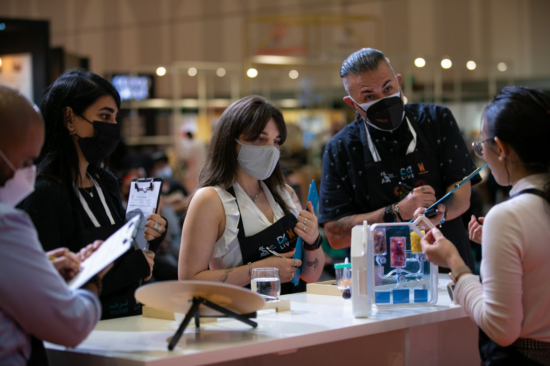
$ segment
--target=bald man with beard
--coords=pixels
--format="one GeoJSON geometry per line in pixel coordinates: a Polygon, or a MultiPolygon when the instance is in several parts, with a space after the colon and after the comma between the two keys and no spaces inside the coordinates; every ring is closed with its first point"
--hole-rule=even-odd
{"type": "Polygon", "coordinates": [[[0,365],[47,365],[48,361],[42,340],[70,347],[74,347],[87,337],[101,317],[101,307],[97,296],[101,286],[101,276],[96,277],[77,291],[70,290],[65,281],[73,276],[79,258],[63,248],[45,254],[31,220],[25,212],[14,208],[23,199],[34,190],[35,167],[32,162],[39,156],[44,140],[44,124],[37,107],[16,91],[0,85],[0,251],[0,267],[2,271],[0,278],[0,365]],[[52,262],[47,255],[58,257],[52,262]]]}

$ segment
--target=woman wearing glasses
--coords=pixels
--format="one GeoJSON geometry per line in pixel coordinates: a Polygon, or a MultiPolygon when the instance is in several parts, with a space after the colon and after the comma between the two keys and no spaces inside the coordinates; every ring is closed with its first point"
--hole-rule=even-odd
{"type": "Polygon", "coordinates": [[[198,187],[191,200],[183,227],[179,261],[179,280],[189,279],[215,281],[242,286],[250,284],[252,269],[260,267],[278,267],[283,293],[305,291],[305,282],[316,282],[323,271],[325,259],[321,244],[317,221],[311,203],[307,202],[307,210],[303,210],[292,188],[285,184],[279,162],[279,149],[286,139],[287,131],[283,116],[278,108],[260,96],[248,96],[230,105],[223,113],[213,133],[208,152],[207,160],[201,172],[198,187]],[[292,258],[298,237],[303,238],[304,258],[301,285],[297,287],[290,283],[302,261],[292,258]],[[286,258],[276,257],[279,252],[286,258]]]}
{"type": "Polygon", "coordinates": [[[550,288],[548,284],[550,273],[550,152],[547,145],[550,134],[550,94],[523,87],[507,87],[500,92],[484,111],[480,142],[474,144],[475,152],[487,162],[497,182],[504,186],[512,186],[509,199],[491,209],[483,222],[483,230],[479,224],[470,225],[471,238],[482,243],[483,258],[481,266],[481,282],[470,273],[454,247],[437,229],[433,229],[422,241],[422,247],[429,260],[438,265],[452,268],[451,277],[455,283],[454,298],[466,311],[480,327],[480,355],[485,365],[550,365],[550,288]]]}
{"type": "MultiPolygon", "coordinates": [[[[105,240],[125,223],[125,212],[122,205],[118,180],[105,167],[104,162],[114,151],[120,141],[120,130],[116,120],[120,105],[120,96],[114,87],[106,80],[97,75],[82,69],[76,69],[67,72],[58,78],[47,90],[40,108],[45,122],[45,142],[37,163],[37,179],[34,192],[20,206],[32,219],[43,247],[47,251],[59,247],[65,247],[74,252],[78,252],[95,240],[105,240]]],[[[141,314],[141,305],[137,303],[133,295],[141,280],[150,278],[155,255],[152,251],[130,250],[116,262],[103,281],[103,290],[100,298],[102,305],[102,319],[106,319],[141,314]]],[[[152,246],[159,245],[165,235],[166,221],[156,213],[148,218],[145,236],[152,246]]]]}

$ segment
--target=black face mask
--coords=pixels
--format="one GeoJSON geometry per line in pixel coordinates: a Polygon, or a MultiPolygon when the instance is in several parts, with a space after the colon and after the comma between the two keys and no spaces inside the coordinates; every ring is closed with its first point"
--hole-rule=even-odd
{"type": "Polygon", "coordinates": [[[93,124],[94,132],[94,137],[79,138],[78,142],[84,156],[89,164],[96,164],[109,157],[114,152],[120,141],[120,129],[118,124],[97,121],[91,122],[82,117],[86,121],[93,124]]]}
{"type": "Polygon", "coordinates": [[[399,96],[391,96],[379,100],[369,106],[366,110],[361,106],[367,117],[367,123],[368,123],[375,128],[384,131],[393,131],[399,127],[403,120],[403,116],[404,106],[403,102],[399,96]]]}

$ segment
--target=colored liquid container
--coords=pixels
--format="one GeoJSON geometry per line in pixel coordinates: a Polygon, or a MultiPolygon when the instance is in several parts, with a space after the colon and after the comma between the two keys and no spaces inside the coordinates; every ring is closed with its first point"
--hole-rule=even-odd
{"type": "Polygon", "coordinates": [[[345,299],[351,299],[351,286],[352,288],[351,279],[351,265],[347,257],[344,263],[339,263],[334,265],[335,272],[337,284],[337,286],[341,291],[342,297],[345,299]]]}
{"type": "Polygon", "coordinates": [[[376,230],[373,232],[374,246],[374,254],[377,255],[385,255],[387,252],[387,248],[385,232],[381,230],[376,230]]]}
{"type": "Polygon", "coordinates": [[[406,267],[406,248],[405,250],[406,238],[404,237],[392,237],[390,241],[390,266],[393,268],[402,268],[406,267]]]}
{"type": "MultiPolygon", "coordinates": [[[[411,231],[410,237],[411,243],[411,249],[412,253],[422,253],[421,240],[420,236],[415,232],[411,231]]],[[[421,232],[424,236],[425,232],[425,231],[421,229],[421,232]]]]}

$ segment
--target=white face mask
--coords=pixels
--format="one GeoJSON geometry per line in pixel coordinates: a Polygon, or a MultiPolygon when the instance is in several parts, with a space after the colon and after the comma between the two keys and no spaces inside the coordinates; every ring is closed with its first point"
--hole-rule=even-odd
{"type": "Polygon", "coordinates": [[[16,169],[13,165],[7,158],[4,153],[0,149],[0,156],[14,172],[14,176],[6,181],[3,187],[0,187],[0,201],[10,206],[14,207],[25,198],[34,191],[36,169],[35,165],[20,169],[16,169]]]}
{"type": "Polygon", "coordinates": [[[279,160],[280,152],[275,146],[264,146],[246,145],[235,139],[242,146],[238,155],[238,160],[243,169],[250,175],[259,180],[264,180],[271,176],[279,160]]]}

